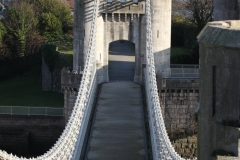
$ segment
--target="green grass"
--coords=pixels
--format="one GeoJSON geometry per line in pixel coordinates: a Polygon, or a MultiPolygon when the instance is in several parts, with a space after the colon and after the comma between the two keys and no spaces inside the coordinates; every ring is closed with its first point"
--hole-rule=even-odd
{"type": "Polygon", "coordinates": [[[171,50],[171,56],[174,56],[179,54],[182,55],[186,54],[190,54],[190,50],[188,48],[180,47],[172,47],[171,50]]]}
{"type": "Polygon", "coordinates": [[[25,74],[25,75],[12,78],[5,81],[0,81],[0,106],[32,106],[41,107],[39,106],[48,107],[63,107],[64,104],[63,93],[47,92],[41,90],[41,78],[39,73],[34,73],[36,74],[25,74]]]}
{"type": "Polygon", "coordinates": [[[171,50],[171,64],[191,64],[191,54],[190,49],[182,47],[172,47],[171,50]]]}
{"type": "Polygon", "coordinates": [[[60,39],[55,41],[51,43],[55,44],[58,48],[58,50],[60,53],[69,54],[73,54],[73,37],[69,35],[62,35],[58,38],[60,39]]]}

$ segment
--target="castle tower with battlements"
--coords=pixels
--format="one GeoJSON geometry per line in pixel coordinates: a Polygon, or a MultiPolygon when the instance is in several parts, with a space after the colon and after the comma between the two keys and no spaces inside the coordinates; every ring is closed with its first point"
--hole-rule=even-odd
{"type": "MultiPolygon", "coordinates": [[[[99,84],[105,82],[114,81],[131,80],[138,83],[144,83],[144,74],[146,50],[146,31],[145,0],[100,0],[99,9],[99,14],[97,20],[96,43],[95,50],[95,56],[97,71],[97,80],[99,84]]],[[[62,82],[62,86],[72,95],[76,95],[71,92],[77,92],[79,84],[72,84],[76,78],[82,76],[75,76],[84,70],[84,64],[86,53],[89,43],[89,39],[91,26],[94,1],[84,0],[74,0],[74,44],[73,67],[73,71],[70,73],[63,73],[62,82]],[[72,74],[74,78],[70,78],[72,74]]],[[[155,60],[156,74],[161,75],[165,69],[170,68],[170,54],[171,20],[171,0],[151,0],[152,12],[152,34],[153,52],[155,56],[155,60]]],[[[74,97],[72,98],[67,95],[64,96],[72,102],[66,101],[64,106],[67,113],[73,106],[74,97]]]]}
{"type": "MultiPolygon", "coordinates": [[[[123,40],[132,42],[135,46],[135,52],[134,59],[135,63],[134,68],[134,76],[133,81],[142,83],[142,76],[146,46],[145,34],[146,32],[145,5],[145,0],[100,0],[99,15],[97,20],[96,47],[96,58],[98,70],[98,75],[99,83],[111,81],[109,78],[109,53],[110,43],[123,40]]],[[[157,73],[160,75],[164,68],[169,68],[170,64],[170,51],[171,17],[171,0],[151,0],[152,12],[152,22],[153,44],[153,51],[155,55],[155,65],[157,69],[157,73]]],[[[75,0],[74,9],[75,14],[74,25],[74,65],[73,70],[79,72],[83,70],[86,51],[88,43],[91,24],[93,1],[75,0]]]]}

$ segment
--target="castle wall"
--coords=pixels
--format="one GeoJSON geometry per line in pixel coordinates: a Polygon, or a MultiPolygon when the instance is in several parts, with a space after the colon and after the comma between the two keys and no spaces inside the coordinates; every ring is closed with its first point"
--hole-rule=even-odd
{"type": "Polygon", "coordinates": [[[19,156],[25,156],[29,157],[41,155],[50,149],[55,143],[60,136],[63,131],[65,123],[63,117],[56,117],[34,116],[10,116],[0,115],[0,149],[8,152],[9,153],[17,154],[19,156]]]}
{"type": "MultiPolygon", "coordinates": [[[[114,41],[122,40],[126,40],[135,43],[135,71],[134,82],[141,82],[141,76],[140,76],[142,68],[141,67],[141,54],[145,54],[145,50],[141,52],[139,48],[141,41],[140,43],[141,37],[140,33],[144,28],[140,25],[143,19],[145,12],[145,1],[139,1],[138,3],[134,3],[131,1],[127,1],[125,5],[119,1],[115,1],[110,3],[103,2],[104,6],[101,10],[102,16],[103,36],[97,36],[104,40],[98,39],[97,42],[100,43],[102,42],[102,46],[100,51],[98,48],[98,51],[102,52],[102,58],[101,62],[103,82],[109,82],[108,71],[108,60],[109,44],[114,41]]],[[[99,57],[100,53],[96,53],[96,57],[99,57]]]]}
{"type": "Polygon", "coordinates": [[[118,21],[116,22],[112,22],[110,21],[104,22],[104,28],[105,28],[104,32],[106,33],[104,38],[105,40],[105,47],[104,60],[103,67],[104,71],[105,71],[103,76],[105,81],[109,81],[108,72],[108,61],[109,43],[110,43],[114,41],[121,40],[127,40],[133,42],[135,45],[135,74],[134,78],[135,82],[139,82],[141,66],[140,67],[141,62],[141,58],[139,50],[139,37],[140,27],[139,23],[142,16],[136,17],[131,21],[130,16],[131,15],[128,15],[126,21],[124,20],[125,22],[118,21]]]}
{"type": "Polygon", "coordinates": [[[196,111],[195,111],[198,104],[199,98],[199,83],[198,79],[193,80],[185,79],[158,79],[158,88],[159,92],[160,104],[161,106],[165,124],[168,134],[179,134],[183,133],[188,134],[196,133],[197,131],[197,115],[196,111]]]}
{"type": "Polygon", "coordinates": [[[238,141],[240,133],[238,128],[232,129],[226,127],[226,125],[231,125],[232,121],[239,123],[240,117],[240,111],[239,109],[240,103],[239,99],[240,95],[240,65],[240,49],[239,45],[240,41],[239,39],[240,33],[240,21],[229,21],[223,22],[214,22],[208,23],[207,27],[205,27],[198,37],[198,40],[200,44],[200,96],[200,106],[198,122],[198,141],[202,143],[198,143],[198,159],[214,159],[210,154],[216,150],[222,149],[229,152],[233,152],[239,158],[239,152],[240,148],[238,141]]]}
{"type": "Polygon", "coordinates": [[[61,85],[64,91],[64,114],[65,122],[66,124],[72,112],[78,93],[79,87],[81,82],[82,74],[78,73],[72,73],[68,70],[62,70],[61,75],[61,85]]]}

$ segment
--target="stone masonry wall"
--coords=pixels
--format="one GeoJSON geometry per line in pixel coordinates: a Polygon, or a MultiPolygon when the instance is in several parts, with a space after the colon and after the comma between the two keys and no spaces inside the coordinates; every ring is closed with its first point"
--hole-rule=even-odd
{"type": "Polygon", "coordinates": [[[68,120],[71,114],[78,94],[78,91],[80,84],[82,76],[82,74],[80,73],[73,73],[68,70],[64,70],[64,68],[61,73],[61,85],[64,91],[64,110],[65,122],[67,123],[68,120]]]}
{"type": "Polygon", "coordinates": [[[191,132],[195,133],[196,131],[196,114],[194,111],[194,107],[197,105],[198,101],[198,89],[197,91],[191,90],[161,90],[160,97],[160,101],[162,108],[163,113],[166,127],[169,132],[182,132],[186,133],[187,132],[191,132]]]}
{"type": "Polygon", "coordinates": [[[181,155],[181,157],[185,158],[189,158],[191,159],[197,156],[197,135],[191,135],[187,136],[183,135],[179,136],[180,135],[173,135],[175,136],[170,136],[171,142],[176,152],[181,155]]]}
{"type": "Polygon", "coordinates": [[[28,157],[37,156],[42,154],[49,150],[55,143],[60,136],[63,130],[65,125],[63,117],[56,117],[34,116],[16,116],[0,115],[0,149],[20,156],[24,156],[28,157]]]}
{"type": "Polygon", "coordinates": [[[68,120],[71,115],[73,109],[78,93],[77,91],[69,88],[65,88],[64,91],[64,110],[65,122],[67,123],[68,120]]]}
{"type": "Polygon", "coordinates": [[[199,89],[198,87],[199,83],[197,79],[193,80],[173,79],[162,79],[158,88],[159,88],[159,94],[160,102],[164,119],[166,127],[168,133],[196,133],[197,127],[197,115],[194,110],[194,109],[197,105],[199,100],[199,89]]]}
{"type": "Polygon", "coordinates": [[[199,98],[199,79],[164,79],[158,76],[157,81],[159,93],[159,97],[165,124],[169,137],[173,146],[178,154],[185,158],[193,158],[197,156],[197,113],[195,112],[195,108],[198,104],[199,98]]]}

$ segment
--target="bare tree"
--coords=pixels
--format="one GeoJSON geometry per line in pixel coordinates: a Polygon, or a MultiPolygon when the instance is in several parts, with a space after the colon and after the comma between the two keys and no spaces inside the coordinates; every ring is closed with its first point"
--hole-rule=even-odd
{"type": "Polygon", "coordinates": [[[173,14],[180,14],[184,16],[184,17],[195,25],[196,25],[199,31],[206,25],[206,23],[213,20],[213,8],[214,10],[213,4],[213,0],[173,0],[172,5],[173,14]]]}
{"type": "Polygon", "coordinates": [[[191,22],[197,26],[199,31],[206,25],[206,23],[213,20],[213,8],[214,10],[213,4],[213,0],[186,0],[186,8],[189,12],[189,18],[191,22]]]}
{"type": "Polygon", "coordinates": [[[185,17],[186,15],[187,17],[186,2],[182,0],[172,0],[172,13],[175,14],[179,14],[185,17]]]}

